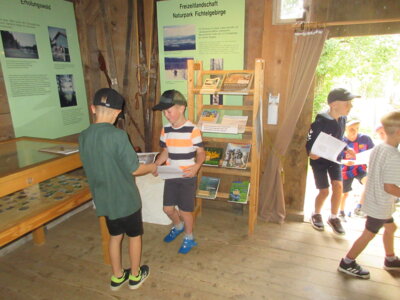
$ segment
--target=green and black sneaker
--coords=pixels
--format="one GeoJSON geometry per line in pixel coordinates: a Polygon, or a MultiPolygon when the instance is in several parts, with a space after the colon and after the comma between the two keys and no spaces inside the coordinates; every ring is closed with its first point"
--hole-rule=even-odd
{"type": "Polygon", "coordinates": [[[150,275],[149,266],[145,265],[142,265],[139,270],[139,272],[138,276],[134,276],[131,274],[130,273],[129,280],[129,288],[131,289],[135,289],[139,288],[142,284],[148,277],[150,275]]]}
{"type": "Polygon", "coordinates": [[[110,287],[112,291],[116,291],[119,290],[122,285],[128,281],[131,269],[124,269],[123,275],[119,278],[118,278],[113,275],[111,278],[111,283],[110,287]]]}

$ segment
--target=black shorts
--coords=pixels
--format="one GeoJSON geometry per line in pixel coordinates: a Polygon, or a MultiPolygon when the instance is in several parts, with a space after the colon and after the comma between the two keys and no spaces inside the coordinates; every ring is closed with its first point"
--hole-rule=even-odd
{"type": "Polygon", "coordinates": [[[197,176],[192,178],[183,178],[169,179],[165,180],[163,202],[163,206],[178,206],[179,209],[186,212],[193,212],[197,185],[197,176]]]}
{"type": "Polygon", "coordinates": [[[128,216],[112,220],[105,216],[108,230],[111,236],[116,236],[121,234],[125,234],[130,237],[134,237],[138,236],[143,235],[143,226],[141,210],[140,208],[138,211],[128,216]]]}
{"type": "Polygon", "coordinates": [[[347,193],[351,191],[352,191],[352,185],[354,178],[355,178],[360,182],[358,183],[362,184],[362,179],[367,176],[367,173],[365,172],[359,172],[355,177],[344,180],[346,179],[343,179],[343,193],[347,193]]]}
{"type": "Polygon", "coordinates": [[[378,219],[368,216],[365,224],[365,228],[369,231],[375,234],[377,234],[382,226],[385,224],[392,223],[394,223],[394,221],[393,217],[389,219],[378,219]]]}
{"type": "Polygon", "coordinates": [[[333,162],[322,164],[312,164],[311,166],[313,171],[316,187],[318,189],[324,189],[329,188],[330,185],[328,179],[328,173],[331,180],[342,181],[342,170],[341,165],[338,164],[333,162]]]}

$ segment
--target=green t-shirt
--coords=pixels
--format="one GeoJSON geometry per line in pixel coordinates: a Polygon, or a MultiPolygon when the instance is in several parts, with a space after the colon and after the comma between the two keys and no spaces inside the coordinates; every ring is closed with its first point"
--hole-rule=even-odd
{"type": "Polygon", "coordinates": [[[141,207],[141,200],[140,195],[132,174],[139,167],[139,163],[137,155],[132,146],[126,133],[122,130],[118,129],[109,123],[96,123],[90,125],[86,130],[82,131],[79,137],[79,144],[80,156],[89,184],[90,188],[96,207],[97,216],[106,216],[110,219],[114,219],[125,217],[138,211],[141,207]]]}

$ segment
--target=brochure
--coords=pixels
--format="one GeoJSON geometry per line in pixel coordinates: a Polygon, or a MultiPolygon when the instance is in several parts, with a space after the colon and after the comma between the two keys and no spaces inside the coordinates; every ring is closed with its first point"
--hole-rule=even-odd
{"type": "Polygon", "coordinates": [[[225,94],[244,94],[248,92],[248,91],[251,87],[253,79],[253,73],[247,72],[234,72],[226,74],[222,87],[221,92],[225,94]]]}
{"type": "Polygon", "coordinates": [[[228,202],[233,202],[238,203],[245,204],[248,202],[248,198],[250,186],[250,182],[248,181],[233,181],[230,188],[229,197],[228,202]]]}
{"type": "Polygon", "coordinates": [[[313,145],[310,152],[311,153],[336,163],[342,163],[338,161],[338,157],[341,152],[346,147],[346,143],[324,132],[320,132],[313,145]]]}
{"type": "Polygon", "coordinates": [[[220,179],[214,177],[202,176],[196,196],[200,198],[211,199],[215,199],[217,195],[217,192],[219,187],[220,179]]]}
{"type": "Polygon", "coordinates": [[[204,162],[203,165],[212,166],[216,166],[217,168],[220,164],[222,158],[223,152],[223,148],[215,147],[205,147],[205,155],[206,157],[204,162]]]}
{"type": "Polygon", "coordinates": [[[244,144],[228,143],[225,153],[225,155],[224,159],[222,163],[222,167],[230,168],[245,169],[246,169],[248,160],[250,155],[251,144],[244,144]]]}
{"type": "Polygon", "coordinates": [[[221,121],[221,124],[224,125],[236,126],[238,129],[238,133],[244,133],[248,118],[248,116],[238,116],[224,115],[221,121]]]}
{"type": "Polygon", "coordinates": [[[214,94],[218,91],[219,91],[221,84],[225,75],[221,74],[219,75],[213,75],[208,78],[206,78],[200,90],[200,94],[214,94]]]}

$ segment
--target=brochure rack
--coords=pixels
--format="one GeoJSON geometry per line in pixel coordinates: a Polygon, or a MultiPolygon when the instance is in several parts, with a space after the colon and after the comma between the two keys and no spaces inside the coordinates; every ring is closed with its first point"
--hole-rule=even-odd
{"type": "MultiPolygon", "coordinates": [[[[188,119],[197,125],[203,109],[217,109],[223,111],[241,111],[249,115],[249,121],[246,127],[244,134],[238,134],[236,138],[227,138],[225,134],[221,134],[221,137],[205,137],[203,134],[203,139],[206,146],[216,147],[230,143],[242,143],[251,144],[251,150],[250,159],[245,169],[231,169],[219,167],[214,167],[202,166],[198,175],[199,181],[204,173],[211,174],[222,177],[228,175],[236,176],[244,180],[250,180],[250,192],[248,202],[248,234],[253,234],[257,218],[260,171],[260,154],[262,147],[262,137],[263,133],[262,126],[261,100],[263,95],[264,73],[264,60],[256,58],[254,70],[203,70],[203,65],[201,61],[188,60],[188,119]],[[204,80],[216,75],[225,75],[233,72],[244,73],[251,73],[253,76],[252,87],[245,92],[237,93],[226,93],[222,90],[213,92],[213,94],[223,95],[227,94],[231,97],[246,97],[245,105],[205,105],[202,101],[210,96],[201,91],[204,80]]],[[[202,198],[196,198],[196,203],[194,216],[200,215],[202,211],[202,198]]],[[[226,202],[229,197],[229,189],[224,191],[220,189],[217,194],[217,199],[222,199],[226,202]]]]}

